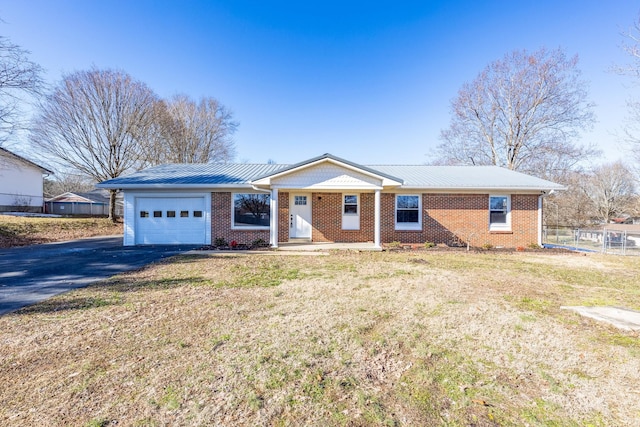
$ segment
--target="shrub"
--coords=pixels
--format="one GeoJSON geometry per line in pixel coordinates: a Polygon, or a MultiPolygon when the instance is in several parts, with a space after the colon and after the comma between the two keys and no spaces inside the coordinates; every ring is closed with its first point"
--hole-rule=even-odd
{"type": "Polygon", "coordinates": [[[389,243],[388,244],[387,246],[392,249],[398,249],[402,247],[402,246],[401,242],[397,241],[393,241],[389,243]]]}
{"type": "Polygon", "coordinates": [[[494,246],[490,243],[486,243],[482,245],[482,248],[486,250],[489,250],[493,248],[494,246]]]}
{"type": "Polygon", "coordinates": [[[427,248],[432,248],[436,246],[437,245],[433,242],[427,241],[424,243],[424,247],[427,248]]]}
{"type": "Polygon", "coordinates": [[[227,246],[228,245],[225,239],[221,237],[219,237],[215,239],[214,244],[215,246],[219,247],[223,246],[227,246]]]}
{"type": "Polygon", "coordinates": [[[531,243],[527,246],[531,249],[541,249],[541,246],[536,243],[531,243]]]}
{"type": "Polygon", "coordinates": [[[260,238],[255,240],[251,243],[252,248],[253,247],[263,247],[267,246],[267,242],[264,239],[260,238]]]}

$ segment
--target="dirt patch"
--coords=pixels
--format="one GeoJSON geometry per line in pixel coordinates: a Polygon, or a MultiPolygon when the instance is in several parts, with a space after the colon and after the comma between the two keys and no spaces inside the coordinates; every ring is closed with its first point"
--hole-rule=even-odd
{"type": "Polygon", "coordinates": [[[601,257],[586,258],[609,267],[555,263],[560,255],[550,255],[546,264],[543,255],[512,254],[408,253],[333,253],[322,257],[270,256],[184,256],[74,292],[0,318],[0,424],[141,425],[529,425],[636,425],[639,408],[634,390],[640,390],[640,340],[637,333],[623,332],[559,309],[568,302],[610,298],[613,291],[630,306],[640,305],[636,282],[625,273],[627,266],[639,270],[640,260],[623,260],[625,269],[601,257]],[[607,275],[608,286],[602,287],[601,274],[607,275]]]}

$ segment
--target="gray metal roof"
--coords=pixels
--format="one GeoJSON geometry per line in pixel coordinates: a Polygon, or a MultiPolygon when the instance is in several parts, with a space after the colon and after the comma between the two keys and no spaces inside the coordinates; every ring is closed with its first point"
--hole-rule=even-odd
{"type": "MultiPolygon", "coordinates": [[[[437,166],[415,165],[380,165],[362,166],[344,161],[350,165],[382,176],[396,177],[404,182],[401,188],[444,190],[505,189],[522,190],[562,190],[563,186],[546,180],[495,166],[437,166]]],[[[253,180],[311,163],[307,161],[294,165],[272,164],[167,164],[143,170],[130,175],[105,181],[99,184],[99,188],[195,188],[223,186],[249,186],[253,180]]]]}
{"type": "Polygon", "coordinates": [[[102,188],[123,188],[135,186],[155,186],[166,185],[170,186],[201,185],[234,185],[249,184],[255,177],[270,174],[288,165],[264,164],[206,163],[208,164],[170,164],[153,167],[125,176],[108,180],[97,185],[102,188]]]}
{"type": "Polygon", "coordinates": [[[404,181],[403,188],[456,189],[502,189],[506,188],[515,189],[550,190],[554,189],[560,190],[565,188],[561,185],[529,175],[495,166],[437,166],[415,165],[372,165],[371,168],[390,175],[401,177],[404,181]]]}

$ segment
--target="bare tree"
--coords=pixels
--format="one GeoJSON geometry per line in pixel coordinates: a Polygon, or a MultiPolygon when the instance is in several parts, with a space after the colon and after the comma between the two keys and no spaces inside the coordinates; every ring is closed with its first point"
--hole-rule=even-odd
{"type": "Polygon", "coordinates": [[[590,202],[593,211],[597,218],[607,223],[616,216],[621,214],[628,213],[635,208],[636,197],[635,190],[635,180],[630,169],[621,162],[616,162],[595,167],[590,175],[582,184],[582,190],[590,202]]]}
{"type": "MultiPolygon", "coordinates": [[[[66,75],[40,105],[40,110],[32,126],[31,141],[41,152],[50,155],[52,159],[66,166],[70,166],[98,182],[120,176],[126,172],[136,169],[140,164],[141,147],[145,143],[140,138],[146,134],[153,117],[152,108],[157,99],[154,93],[143,83],[134,79],[123,71],[103,70],[93,69],[88,71],[80,71],[66,75]]],[[[115,222],[115,190],[111,190],[110,199],[110,218],[115,222]]]]}
{"type": "Polygon", "coordinates": [[[43,87],[43,81],[41,77],[42,69],[39,65],[29,59],[29,52],[12,43],[8,38],[0,36],[0,145],[5,142],[22,123],[20,119],[20,104],[23,100],[23,96],[39,95],[43,87]]]}
{"type": "Polygon", "coordinates": [[[450,126],[441,133],[442,144],[438,148],[438,163],[496,165],[545,177],[554,176],[573,166],[592,153],[592,149],[579,147],[574,142],[580,131],[589,127],[593,119],[592,106],[587,100],[586,84],[581,80],[577,57],[567,58],[563,50],[548,50],[543,48],[535,52],[515,51],[490,64],[470,83],[465,83],[451,104],[452,116],[450,126]]]}
{"type": "MultiPolygon", "coordinates": [[[[622,75],[630,76],[634,85],[640,85],[640,16],[636,21],[631,29],[622,33],[625,38],[625,42],[621,46],[624,51],[630,56],[630,63],[613,67],[613,71],[622,75]]],[[[627,105],[629,113],[625,120],[623,139],[636,162],[640,167],[640,101],[636,99],[632,98],[627,100],[627,105]]]]}
{"type": "Polygon", "coordinates": [[[210,97],[201,99],[197,104],[185,95],[178,95],[167,101],[163,100],[154,105],[154,122],[149,139],[154,142],[147,146],[148,150],[146,157],[147,162],[152,165],[164,163],[194,163],[225,162],[233,159],[235,152],[232,136],[238,125],[233,119],[232,113],[215,99],[210,97]]]}

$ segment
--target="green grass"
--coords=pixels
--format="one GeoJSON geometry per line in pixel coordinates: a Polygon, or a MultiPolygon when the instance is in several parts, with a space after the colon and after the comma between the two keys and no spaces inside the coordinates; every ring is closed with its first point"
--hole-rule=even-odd
{"type": "Polygon", "coordinates": [[[181,256],[86,288],[70,292],[11,315],[0,317],[0,402],[0,425],[38,425],[44,419],[52,425],[108,425],[115,420],[124,425],[295,425],[363,426],[438,425],[461,426],[632,425],[638,406],[628,398],[628,389],[640,389],[640,343],[637,333],[618,331],[559,309],[562,304],[619,303],[639,306],[640,296],[632,281],[640,260],[594,256],[448,252],[435,252],[335,253],[324,257],[270,256],[181,256]]]}

